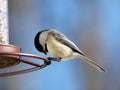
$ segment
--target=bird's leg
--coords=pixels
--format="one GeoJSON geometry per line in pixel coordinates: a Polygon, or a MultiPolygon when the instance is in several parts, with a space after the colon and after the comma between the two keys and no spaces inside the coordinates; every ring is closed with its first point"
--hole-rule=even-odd
{"type": "Polygon", "coordinates": [[[50,57],[46,58],[51,61],[55,61],[60,62],[61,60],[61,58],[50,57]]]}

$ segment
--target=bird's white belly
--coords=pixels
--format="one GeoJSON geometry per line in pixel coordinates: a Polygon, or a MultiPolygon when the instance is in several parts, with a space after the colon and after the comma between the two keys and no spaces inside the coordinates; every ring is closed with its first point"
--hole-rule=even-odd
{"type": "Polygon", "coordinates": [[[66,45],[62,44],[54,39],[54,37],[50,36],[47,41],[47,45],[48,53],[52,55],[53,57],[58,58],[62,58],[64,60],[73,58],[73,57],[72,53],[73,54],[72,50],[68,47],[66,45]]]}

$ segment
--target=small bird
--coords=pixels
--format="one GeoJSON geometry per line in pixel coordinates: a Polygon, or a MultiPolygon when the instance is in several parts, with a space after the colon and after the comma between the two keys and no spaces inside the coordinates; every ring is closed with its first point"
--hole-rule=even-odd
{"type": "Polygon", "coordinates": [[[105,72],[104,68],[103,68],[90,59],[86,57],[86,55],[81,51],[80,50],[75,44],[64,35],[55,29],[49,29],[47,30],[43,30],[37,33],[34,40],[34,43],[37,50],[44,53],[45,54],[49,53],[52,57],[48,57],[49,60],[52,61],[50,60],[56,61],[60,61],[69,60],[75,58],[80,58],[80,59],[85,61],[90,65],[97,69],[98,71],[105,72]]]}

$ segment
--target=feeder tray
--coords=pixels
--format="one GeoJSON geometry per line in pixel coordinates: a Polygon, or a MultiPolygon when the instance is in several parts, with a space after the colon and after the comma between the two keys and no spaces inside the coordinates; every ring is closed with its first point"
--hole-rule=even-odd
{"type": "Polygon", "coordinates": [[[32,54],[24,53],[20,53],[20,47],[12,45],[8,45],[0,44],[0,69],[7,68],[17,65],[21,62],[35,66],[35,67],[23,70],[11,72],[4,73],[0,73],[0,77],[3,77],[15,75],[22,74],[38,70],[43,68],[47,66],[47,63],[49,63],[49,60],[43,57],[32,54]],[[21,57],[23,57],[36,58],[44,61],[44,64],[38,64],[27,60],[23,60],[21,57]]]}

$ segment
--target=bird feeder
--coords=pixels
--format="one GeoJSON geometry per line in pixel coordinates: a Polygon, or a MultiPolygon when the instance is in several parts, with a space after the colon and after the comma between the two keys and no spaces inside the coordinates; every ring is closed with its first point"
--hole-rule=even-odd
{"type": "Polygon", "coordinates": [[[18,71],[9,72],[1,73],[0,72],[0,77],[3,77],[15,75],[22,74],[38,70],[43,68],[47,66],[47,64],[49,61],[48,59],[37,55],[25,53],[21,53],[20,50],[22,49],[18,46],[13,45],[9,45],[9,36],[8,31],[9,33],[8,26],[8,0],[0,0],[0,69],[2,69],[12,67],[18,65],[20,63],[24,63],[29,64],[33,66],[34,66],[34,67],[18,71]],[[39,60],[43,60],[44,62],[43,64],[39,64],[34,62],[30,62],[32,61],[22,59],[21,57],[27,57],[33,59],[33,58],[37,58],[39,60]]]}

